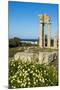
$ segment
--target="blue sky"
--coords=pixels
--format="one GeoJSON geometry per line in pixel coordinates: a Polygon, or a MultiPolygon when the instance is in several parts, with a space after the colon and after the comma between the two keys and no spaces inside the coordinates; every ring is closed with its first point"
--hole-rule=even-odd
{"type": "MultiPolygon", "coordinates": [[[[16,37],[22,38],[37,39],[39,37],[40,27],[40,23],[39,19],[38,14],[46,14],[50,16],[51,22],[51,36],[53,39],[54,33],[58,31],[58,5],[56,4],[48,4],[34,3],[20,2],[13,1],[9,1],[8,4],[8,24],[9,28],[8,26],[9,30],[9,38],[16,37]]],[[[47,27],[45,30],[46,34],[47,32],[47,27]]]]}

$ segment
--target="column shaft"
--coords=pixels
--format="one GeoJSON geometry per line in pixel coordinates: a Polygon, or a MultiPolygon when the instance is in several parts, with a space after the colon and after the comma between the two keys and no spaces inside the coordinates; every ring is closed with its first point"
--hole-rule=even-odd
{"type": "Polygon", "coordinates": [[[54,47],[56,50],[57,46],[57,36],[55,32],[54,37],[54,47]]]}
{"type": "Polygon", "coordinates": [[[45,31],[44,33],[44,48],[45,46],[45,31]]]}
{"type": "Polygon", "coordinates": [[[50,24],[48,24],[48,40],[47,45],[49,49],[50,47],[50,24]]]}
{"type": "Polygon", "coordinates": [[[40,40],[39,45],[42,49],[44,46],[44,24],[40,24],[40,40]]]}

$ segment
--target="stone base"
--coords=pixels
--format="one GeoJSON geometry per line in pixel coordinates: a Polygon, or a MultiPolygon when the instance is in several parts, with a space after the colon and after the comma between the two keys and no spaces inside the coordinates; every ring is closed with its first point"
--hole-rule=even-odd
{"type": "Polygon", "coordinates": [[[48,64],[52,61],[56,59],[57,59],[58,55],[57,51],[52,51],[54,52],[39,52],[35,53],[29,52],[31,53],[27,52],[19,52],[14,55],[14,59],[17,60],[22,60],[22,62],[30,62],[31,63],[32,62],[40,64],[48,64]]]}

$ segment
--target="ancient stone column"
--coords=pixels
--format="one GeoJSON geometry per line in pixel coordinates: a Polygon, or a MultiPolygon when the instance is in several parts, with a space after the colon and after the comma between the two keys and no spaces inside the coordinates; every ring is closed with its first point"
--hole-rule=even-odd
{"type": "Polygon", "coordinates": [[[40,41],[39,45],[42,49],[44,46],[44,24],[40,23],[40,41]]]}
{"type": "Polygon", "coordinates": [[[40,16],[40,39],[39,37],[40,41],[39,39],[39,45],[42,49],[44,46],[44,15],[40,15],[39,18],[40,16]]]}
{"type": "Polygon", "coordinates": [[[45,46],[45,31],[44,33],[44,48],[45,46]]]}
{"type": "Polygon", "coordinates": [[[48,38],[47,47],[50,48],[50,23],[48,23],[48,38]]]}
{"type": "Polygon", "coordinates": [[[57,49],[57,34],[55,32],[54,37],[54,48],[57,49]]]}

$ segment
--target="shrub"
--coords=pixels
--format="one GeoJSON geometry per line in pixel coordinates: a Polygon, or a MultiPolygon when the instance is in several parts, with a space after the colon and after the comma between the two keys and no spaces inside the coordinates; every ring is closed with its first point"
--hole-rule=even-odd
{"type": "Polygon", "coordinates": [[[54,66],[52,65],[45,65],[41,64],[43,65],[31,63],[22,63],[21,60],[19,60],[15,61],[14,59],[10,59],[9,62],[9,88],[21,88],[32,87],[36,87],[49,86],[53,86],[58,85],[58,77],[57,72],[54,66]]]}

